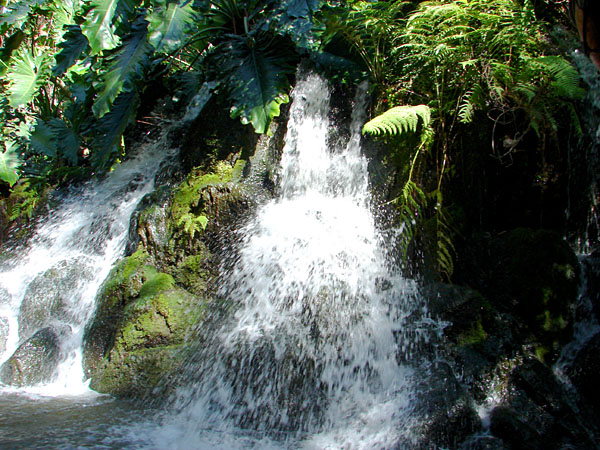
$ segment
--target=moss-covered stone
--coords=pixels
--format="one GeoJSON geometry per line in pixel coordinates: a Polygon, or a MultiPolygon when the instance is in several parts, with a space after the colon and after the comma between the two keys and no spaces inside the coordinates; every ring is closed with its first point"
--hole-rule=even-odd
{"type": "Polygon", "coordinates": [[[191,294],[176,284],[176,280],[169,274],[161,272],[149,264],[150,258],[141,245],[137,252],[117,264],[102,287],[97,301],[98,307],[94,318],[86,331],[84,351],[84,368],[91,379],[90,386],[100,392],[123,396],[133,396],[153,389],[163,376],[167,376],[171,367],[175,365],[176,349],[185,342],[197,322],[201,321],[205,311],[205,300],[191,294]],[[143,381],[142,385],[136,384],[143,381]]]}

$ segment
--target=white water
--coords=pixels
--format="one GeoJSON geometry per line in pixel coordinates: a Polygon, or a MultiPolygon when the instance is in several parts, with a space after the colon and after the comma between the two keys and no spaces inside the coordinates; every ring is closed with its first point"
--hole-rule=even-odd
{"type": "Polygon", "coordinates": [[[328,120],[329,96],[327,81],[310,74],[295,87],[279,180],[281,196],[260,208],[255,219],[239,232],[243,237],[235,267],[223,273],[221,295],[232,303],[235,312],[201,347],[184,375],[189,386],[179,389],[172,408],[165,416],[158,430],[150,431],[152,448],[345,448],[388,448],[411,441],[410,399],[414,370],[398,362],[414,343],[406,338],[405,319],[415,307],[415,286],[387,268],[385,253],[369,202],[367,162],[360,150],[360,131],[365,118],[365,86],[361,87],[356,97],[349,144],[344,148],[329,148],[328,135],[333,125],[328,120]]]}
{"type": "MultiPolygon", "coordinates": [[[[28,386],[19,390],[44,395],[77,395],[89,391],[83,374],[81,350],[84,327],[93,311],[96,292],[117,259],[123,256],[131,216],[141,198],[153,190],[155,176],[160,164],[174,152],[165,147],[166,137],[143,144],[135,156],[119,165],[101,182],[90,182],[74,195],[70,195],[37,226],[34,238],[25,250],[20,249],[18,254],[0,268],[0,321],[8,324],[6,348],[0,356],[0,364],[9,358],[19,345],[41,328],[51,326],[60,331],[60,362],[51,380],[36,386],[28,386]],[[23,307],[36,311],[36,319],[29,325],[23,323],[24,318],[18,314],[23,307]],[[51,307],[55,310],[53,316],[47,312],[51,307]]],[[[15,389],[3,387],[4,392],[15,389]]]]}

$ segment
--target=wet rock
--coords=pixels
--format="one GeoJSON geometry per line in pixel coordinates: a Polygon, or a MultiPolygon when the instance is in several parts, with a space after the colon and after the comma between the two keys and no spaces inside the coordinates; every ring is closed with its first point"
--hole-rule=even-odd
{"type": "Polygon", "coordinates": [[[67,312],[68,306],[78,287],[82,281],[91,278],[90,274],[86,272],[86,262],[82,257],[71,261],[63,261],[36,277],[28,286],[19,310],[19,335],[21,339],[29,337],[36,331],[57,321],[64,321],[69,318],[67,312]]]}
{"type": "Polygon", "coordinates": [[[59,361],[60,341],[58,332],[54,328],[48,327],[37,332],[20,346],[14,353],[0,368],[0,379],[3,383],[19,387],[51,381],[53,373],[59,361]]]}
{"type": "Polygon", "coordinates": [[[586,294],[589,296],[593,311],[598,322],[600,322],[600,253],[597,252],[582,259],[582,264],[585,272],[586,294]]]}
{"type": "Polygon", "coordinates": [[[551,363],[557,357],[560,346],[570,339],[572,330],[571,309],[577,300],[580,273],[577,258],[567,243],[556,233],[551,231],[520,228],[493,237],[482,235],[471,240],[468,250],[462,256],[456,275],[457,280],[463,280],[483,294],[493,307],[518,319],[519,327],[514,330],[520,334],[518,338],[521,343],[533,345],[539,358],[551,363]]]}
{"type": "Polygon", "coordinates": [[[509,448],[520,449],[534,449],[597,448],[597,443],[587,426],[582,422],[578,410],[574,409],[564,389],[553,374],[552,370],[536,359],[528,359],[512,370],[507,381],[507,398],[490,413],[490,429],[493,435],[503,440],[509,448]]]}
{"type": "Polygon", "coordinates": [[[571,381],[576,388],[583,402],[591,407],[597,418],[600,418],[600,390],[598,387],[598,377],[600,373],[600,332],[589,340],[578,353],[573,363],[572,367],[568,370],[568,375],[571,381]]]}
{"type": "Polygon", "coordinates": [[[122,397],[141,397],[149,394],[172,373],[179,362],[177,358],[180,348],[192,334],[193,328],[201,319],[204,313],[204,302],[176,285],[173,276],[159,272],[152,266],[147,264],[149,257],[141,248],[135,254],[122,261],[111,273],[99,294],[97,311],[84,336],[84,370],[91,379],[90,388],[122,397]]]}
{"type": "Polygon", "coordinates": [[[423,378],[423,385],[418,389],[422,393],[417,401],[419,405],[416,412],[420,421],[420,427],[417,448],[455,448],[481,426],[479,417],[475,410],[471,397],[458,381],[447,364],[437,363],[433,368],[431,374],[423,378]]]}
{"type": "Polygon", "coordinates": [[[504,442],[500,439],[493,436],[485,435],[476,435],[470,437],[460,446],[460,450],[505,450],[506,446],[504,442]]]}

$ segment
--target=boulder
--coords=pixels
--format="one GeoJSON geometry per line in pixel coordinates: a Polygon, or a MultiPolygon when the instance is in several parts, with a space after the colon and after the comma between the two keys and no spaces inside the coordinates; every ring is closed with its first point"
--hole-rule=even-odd
{"type": "Polygon", "coordinates": [[[415,448],[455,448],[481,427],[480,418],[475,410],[472,399],[468,393],[458,381],[447,364],[437,362],[433,365],[431,373],[423,377],[422,384],[416,390],[420,392],[415,412],[419,420],[419,429],[416,433],[418,443],[415,448]]]}
{"type": "Polygon", "coordinates": [[[138,251],[118,264],[109,276],[99,294],[97,301],[98,306],[94,317],[86,331],[84,339],[84,368],[86,375],[91,378],[90,387],[102,393],[108,393],[121,397],[139,397],[150,394],[168,376],[178,363],[178,350],[193,333],[195,325],[203,318],[205,306],[204,301],[177,286],[172,275],[159,272],[148,263],[149,257],[140,247],[138,251]]]}
{"type": "Polygon", "coordinates": [[[600,373],[600,333],[598,333],[588,340],[577,354],[573,363],[568,371],[568,375],[571,381],[576,388],[583,403],[589,405],[599,421],[600,419],[600,389],[598,389],[598,377],[600,373]]]}
{"type": "Polygon", "coordinates": [[[21,339],[26,339],[38,330],[57,321],[69,321],[68,305],[82,281],[92,277],[85,269],[87,265],[83,257],[68,261],[61,261],[43,273],[37,276],[28,286],[19,310],[19,335],[21,339]]]}
{"type": "Polygon", "coordinates": [[[38,331],[26,341],[20,345],[10,358],[0,367],[0,379],[3,383],[19,387],[51,381],[53,373],[57,366],[59,361],[60,343],[59,334],[53,327],[47,327],[38,331]]]}

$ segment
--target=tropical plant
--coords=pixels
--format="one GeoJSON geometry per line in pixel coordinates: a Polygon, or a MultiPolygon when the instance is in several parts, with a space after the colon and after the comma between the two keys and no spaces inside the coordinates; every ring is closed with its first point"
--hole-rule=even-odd
{"type": "Polygon", "coordinates": [[[25,0],[8,4],[0,16],[0,82],[4,89],[0,96],[0,117],[5,147],[1,153],[0,180],[13,186],[20,174],[26,177],[37,176],[50,180],[66,166],[84,166],[96,171],[106,170],[124,153],[123,134],[136,117],[138,106],[149,83],[167,76],[187,92],[180,98],[191,99],[198,92],[206,99],[213,92],[227,95],[231,105],[231,114],[252,125],[258,134],[266,131],[272,119],[279,114],[281,104],[288,101],[287,94],[299,55],[314,52],[318,47],[316,16],[323,3],[319,0],[295,0],[258,2],[253,0],[181,1],[152,0],[145,2],[130,0],[47,1],[25,0]]]}

